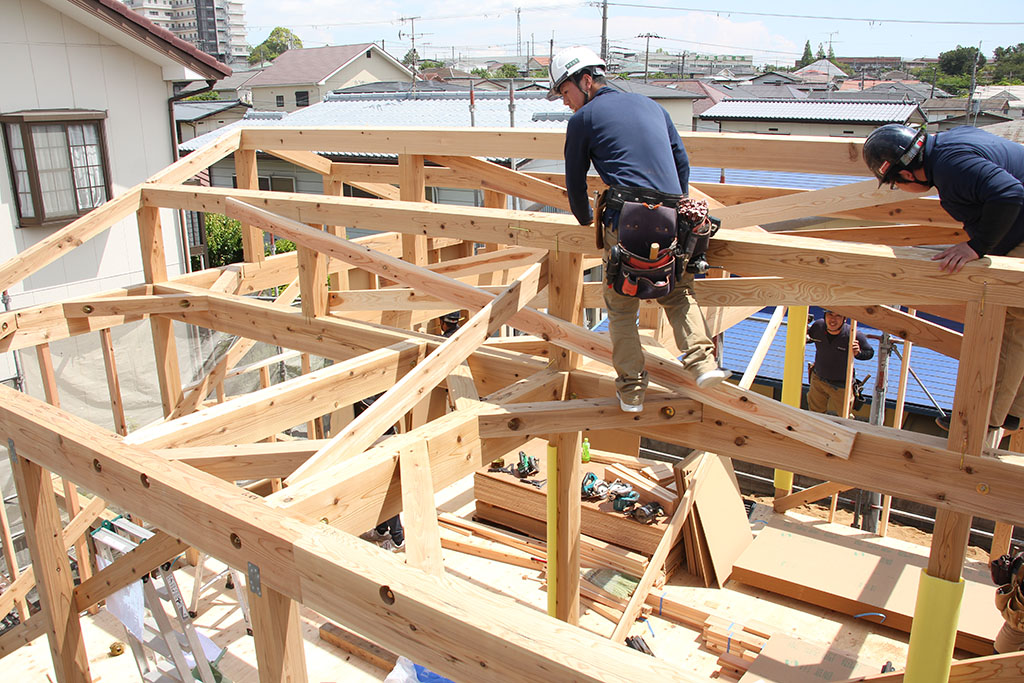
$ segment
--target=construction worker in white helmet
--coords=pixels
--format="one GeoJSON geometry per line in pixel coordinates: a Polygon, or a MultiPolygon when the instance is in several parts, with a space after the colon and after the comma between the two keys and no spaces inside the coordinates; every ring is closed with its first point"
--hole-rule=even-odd
{"type": "Polygon", "coordinates": [[[587,190],[587,176],[591,163],[608,187],[596,228],[605,248],[606,283],[605,300],[612,343],[617,392],[623,412],[641,412],[648,380],[637,325],[637,313],[641,298],[656,298],[667,314],[684,367],[701,388],[713,387],[731,374],[718,367],[702,314],[692,294],[693,274],[685,271],[686,261],[675,248],[677,231],[677,207],[688,192],[689,164],[683,144],[667,112],[650,98],[613,89],[605,83],[605,62],[587,47],[572,47],[558,53],[551,61],[549,99],[561,99],[574,113],[567,126],[564,155],[566,186],[572,212],[582,226],[594,221],[587,190]],[[627,227],[631,241],[625,240],[627,227]]]}

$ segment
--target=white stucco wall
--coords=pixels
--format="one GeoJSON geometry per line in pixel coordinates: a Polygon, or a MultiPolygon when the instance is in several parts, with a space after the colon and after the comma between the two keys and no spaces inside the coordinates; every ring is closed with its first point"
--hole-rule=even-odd
{"type": "Polygon", "coordinates": [[[722,121],[721,126],[721,132],[740,133],[758,133],[792,135],[833,136],[840,137],[865,137],[880,124],[820,123],[790,122],[768,121],[722,121]]]}
{"type": "MultiPolygon", "coordinates": [[[[171,85],[163,80],[162,68],[37,0],[3,0],[0,4],[0,63],[4,63],[0,108],[4,112],[44,109],[83,109],[107,111],[105,127],[112,196],[117,196],[169,164],[172,160],[167,105],[171,85]]],[[[15,308],[143,282],[142,263],[134,217],[121,222],[10,290],[15,308]]],[[[52,227],[19,228],[6,154],[2,158],[3,177],[0,184],[0,261],[5,261],[58,230],[52,227]]],[[[170,275],[181,272],[180,242],[175,213],[167,210],[163,216],[165,251],[170,275]]]]}

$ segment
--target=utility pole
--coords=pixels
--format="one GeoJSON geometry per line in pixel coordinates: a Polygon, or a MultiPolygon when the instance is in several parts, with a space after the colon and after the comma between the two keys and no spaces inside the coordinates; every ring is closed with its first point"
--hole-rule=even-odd
{"type": "Polygon", "coordinates": [[[522,56],[521,26],[520,16],[521,14],[521,8],[517,7],[515,11],[516,11],[517,42],[517,56],[522,56]]]}
{"type": "MultiPolygon", "coordinates": [[[[976,75],[979,61],[980,61],[982,43],[980,40],[972,69],[971,81],[967,107],[966,118],[969,122],[970,115],[974,109],[974,94],[976,86],[976,75]]],[[[980,101],[978,109],[974,111],[975,119],[975,125],[976,123],[978,114],[978,110],[980,110],[980,101]]]]}
{"type": "Polygon", "coordinates": [[[664,39],[662,36],[648,32],[637,36],[639,38],[646,38],[645,57],[645,62],[644,83],[647,83],[649,70],[649,42],[651,38],[664,39]]]}
{"type": "MultiPolygon", "coordinates": [[[[409,20],[410,24],[411,50],[413,54],[413,60],[412,69],[414,77],[415,78],[418,68],[417,60],[418,56],[415,43],[416,36],[415,27],[415,20],[421,18],[419,15],[414,17],[401,17],[400,21],[404,22],[409,20]]],[[[399,32],[399,36],[401,39],[401,32],[399,32]]]]}
{"type": "Polygon", "coordinates": [[[608,14],[608,7],[607,0],[602,0],[602,21],[601,44],[600,56],[607,64],[608,60],[607,24],[608,14]]]}

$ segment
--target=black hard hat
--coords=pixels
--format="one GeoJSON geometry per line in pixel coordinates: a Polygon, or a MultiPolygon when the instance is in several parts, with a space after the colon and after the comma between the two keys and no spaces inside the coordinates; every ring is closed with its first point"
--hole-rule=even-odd
{"type": "Polygon", "coordinates": [[[878,179],[880,188],[883,184],[893,184],[899,171],[907,169],[920,153],[926,137],[924,128],[918,129],[899,124],[888,124],[873,130],[866,140],[862,152],[863,160],[878,179]]]}
{"type": "Polygon", "coordinates": [[[458,324],[461,320],[461,311],[454,311],[441,316],[441,321],[450,324],[458,324]]]}

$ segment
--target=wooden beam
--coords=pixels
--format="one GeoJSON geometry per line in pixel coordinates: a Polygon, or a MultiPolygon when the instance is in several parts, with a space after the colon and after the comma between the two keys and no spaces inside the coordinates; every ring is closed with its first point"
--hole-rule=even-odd
{"type": "Polygon", "coordinates": [[[42,613],[38,613],[31,618],[25,617],[21,619],[19,624],[5,631],[0,637],[0,659],[12,653],[21,647],[30,643],[47,632],[49,625],[46,615],[42,613]]]}
{"type": "Polygon", "coordinates": [[[399,451],[399,461],[402,484],[402,505],[405,516],[406,540],[406,555],[408,564],[432,575],[442,576],[444,572],[440,534],[434,496],[435,489],[431,472],[429,455],[425,442],[417,441],[399,451]]]}
{"type": "Polygon", "coordinates": [[[966,241],[967,236],[962,228],[942,227],[931,225],[892,225],[884,226],[853,227],[787,230],[774,232],[780,234],[843,241],[849,241],[898,246],[946,245],[966,241]]]}
{"type": "MultiPolygon", "coordinates": [[[[438,294],[462,305],[474,308],[486,306],[493,298],[487,293],[395,259],[381,255],[347,241],[312,230],[301,224],[228,198],[229,214],[238,215],[296,241],[315,245],[317,249],[413,287],[430,288],[438,294]]],[[[697,391],[702,402],[719,407],[812,445],[823,445],[829,453],[843,457],[849,453],[854,434],[847,429],[753,393],[745,392],[726,384],[709,391],[697,391]]],[[[610,364],[612,351],[608,336],[591,332],[528,308],[523,308],[509,320],[510,324],[550,340],[555,344],[610,364]]],[[[645,350],[645,363],[652,380],[677,390],[684,395],[694,396],[694,381],[677,362],[663,359],[645,350]]]]}
{"type": "Polygon", "coordinates": [[[732,229],[810,216],[816,216],[869,206],[876,206],[910,199],[913,195],[904,191],[879,188],[876,180],[866,180],[860,182],[811,191],[795,195],[782,196],[729,207],[715,208],[714,215],[722,221],[722,227],[732,229]]]}
{"type": "MultiPolygon", "coordinates": [[[[17,451],[14,441],[8,437],[8,452],[10,457],[27,539],[44,619],[49,625],[47,632],[54,670],[59,682],[92,681],[78,611],[74,608],[73,587],[69,560],[62,538],[61,518],[54,499],[49,472],[17,451]]],[[[19,441],[29,441],[21,433],[19,441]]],[[[6,434],[19,434],[13,430],[7,430],[6,434]]]]}
{"type": "MultiPolygon", "coordinates": [[[[410,340],[282,382],[272,387],[255,391],[181,417],[137,430],[125,438],[128,442],[155,448],[212,445],[236,442],[255,441],[383,390],[392,385],[421,359],[424,352],[423,344],[410,340]]],[[[374,435],[374,439],[385,430],[381,429],[374,435]]]]}
{"type": "Polygon", "coordinates": [[[658,395],[652,392],[649,400],[644,402],[647,408],[643,413],[623,414],[616,398],[582,399],[525,403],[509,403],[510,396],[488,397],[489,401],[503,403],[499,406],[492,406],[480,415],[479,424],[481,438],[499,438],[518,434],[530,438],[545,434],[594,429],[618,429],[648,425],[671,426],[701,420],[702,406],[698,401],[670,395],[658,395]]]}
{"type": "Polygon", "coordinates": [[[786,310],[785,306],[777,306],[764,330],[756,348],[750,359],[738,386],[743,389],[747,389],[751,387],[780,326],[786,310]]]}
{"type": "Polygon", "coordinates": [[[117,591],[145,577],[149,572],[180,554],[185,552],[188,546],[169,534],[158,530],[153,536],[74,588],[74,606],[79,611],[83,611],[105,599],[117,591]]]}
{"type": "Polygon", "coordinates": [[[857,287],[880,293],[881,300],[913,305],[916,300],[936,302],[944,296],[949,303],[984,299],[993,304],[1014,305],[1020,302],[1014,294],[1024,282],[1024,266],[1019,259],[991,256],[968,263],[956,274],[943,273],[931,259],[934,250],[832,242],[810,238],[744,231],[721,230],[711,242],[708,259],[734,273],[750,276],[781,275],[802,280],[856,281],[857,287]]]}
{"type": "Polygon", "coordinates": [[[538,203],[568,211],[569,207],[567,192],[563,186],[537,179],[519,171],[515,171],[495,163],[474,157],[443,155],[429,155],[428,160],[466,174],[478,179],[480,188],[520,197],[538,203]]]}
{"type": "Polygon", "coordinates": [[[606,640],[578,629],[569,630],[543,615],[450,575],[435,577],[409,570],[396,556],[375,549],[355,537],[322,524],[305,524],[230,484],[123,443],[85,421],[5,387],[0,387],[0,432],[27,435],[26,455],[128,510],[144,510],[152,524],[238,568],[252,563],[260,572],[261,582],[331,619],[363,631],[368,638],[456,681],[478,677],[481,670],[501,672],[501,677],[514,683],[567,678],[585,682],[622,680],[644,675],[659,679],[693,681],[696,677],[627,648],[609,647],[606,640]],[[159,507],[147,504],[155,498],[163,502],[159,507]]]}
{"type": "Polygon", "coordinates": [[[205,298],[198,296],[152,295],[139,295],[123,297],[109,297],[93,299],[77,300],[63,304],[64,315],[70,318],[120,316],[141,318],[145,316],[179,312],[181,309],[206,310],[205,298]]]}
{"type": "MultiPolygon", "coordinates": [[[[1024,652],[1014,652],[981,657],[969,658],[951,662],[948,683],[977,683],[983,681],[987,683],[1012,683],[1024,679],[1024,652]]],[[[903,683],[905,672],[899,671],[891,673],[880,674],[852,679],[850,681],[861,681],[873,683],[903,683]]]]}
{"type": "Polygon", "coordinates": [[[141,205],[141,186],[135,186],[116,198],[112,199],[71,223],[20,252],[16,257],[8,260],[0,265],[0,291],[7,290],[87,241],[106,230],[115,223],[138,211],[141,205]]]}
{"type": "Polygon", "coordinates": [[[829,498],[834,495],[851,489],[848,485],[832,482],[824,482],[782,497],[776,498],[773,502],[773,507],[776,512],[780,513],[793,508],[825,498],[829,498]]]}
{"type": "Polygon", "coordinates": [[[327,158],[313,152],[276,150],[263,150],[267,153],[278,158],[304,169],[309,170],[323,176],[329,176],[332,171],[332,162],[327,158]]]}
{"type": "Polygon", "coordinates": [[[191,178],[237,150],[241,139],[241,132],[237,130],[226,131],[214,141],[182,158],[150,177],[147,182],[175,184],[181,183],[191,178]]]}
{"type": "Polygon", "coordinates": [[[952,358],[960,358],[963,334],[886,305],[876,305],[863,307],[841,306],[833,306],[832,309],[841,314],[889,333],[952,358]]]}
{"type": "Polygon", "coordinates": [[[236,481],[247,479],[284,478],[327,442],[323,439],[305,439],[293,441],[265,442],[195,447],[182,447],[154,450],[158,454],[170,460],[176,460],[227,481],[236,481]]]}

